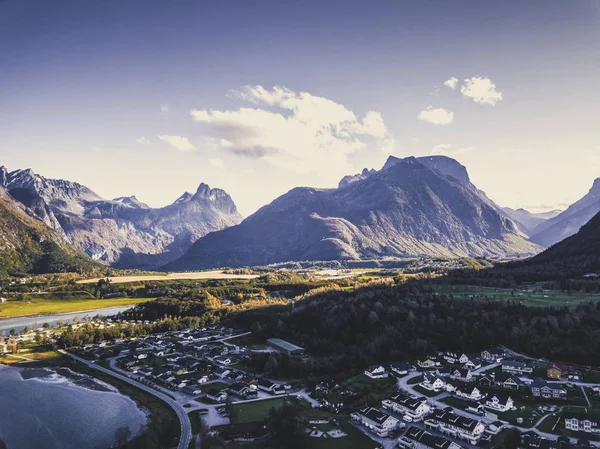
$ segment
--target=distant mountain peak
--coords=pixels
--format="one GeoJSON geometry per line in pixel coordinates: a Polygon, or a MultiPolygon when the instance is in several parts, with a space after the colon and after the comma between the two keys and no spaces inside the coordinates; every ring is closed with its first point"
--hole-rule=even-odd
{"type": "Polygon", "coordinates": [[[175,204],[177,204],[189,201],[193,196],[194,195],[188,192],[186,192],[178,198],[174,203],[175,204]]]}
{"type": "Polygon", "coordinates": [[[145,209],[149,208],[149,206],[143,202],[139,201],[135,195],[131,195],[133,196],[115,198],[113,201],[120,203],[124,205],[136,208],[140,208],[145,209]]]}

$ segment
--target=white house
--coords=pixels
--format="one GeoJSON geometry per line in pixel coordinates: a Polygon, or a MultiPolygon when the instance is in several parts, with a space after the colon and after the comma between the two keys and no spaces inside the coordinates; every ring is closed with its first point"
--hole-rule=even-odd
{"type": "Polygon", "coordinates": [[[451,406],[444,409],[437,409],[425,419],[425,428],[435,430],[443,434],[451,435],[453,437],[467,441],[473,445],[477,445],[480,440],[482,435],[485,430],[485,426],[481,421],[459,415],[455,413],[451,406]]]}
{"type": "Polygon", "coordinates": [[[381,365],[370,365],[364,372],[365,375],[373,379],[380,379],[387,378],[388,374],[385,368],[381,365]]]}
{"type": "Polygon", "coordinates": [[[373,407],[365,407],[359,411],[351,414],[351,419],[355,422],[361,424],[370,430],[379,437],[386,437],[397,428],[399,421],[395,418],[373,407]]]}
{"type": "Polygon", "coordinates": [[[419,385],[424,388],[430,391],[439,391],[446,388],[446,382],[439,376],[433,373],[425,373],[423,376],[423,381],[419,385]]]}
{"type": "Polygon", "coordinates": [[[424,397],[418,397],[412,396],[404,392],[398,392],[397,394],[382,401],[382,407],[395,413],[405,416],[409,416],[414,421],[420,421],[432,410],[424,397]]]}
{"type": "Polygon", "coordinates": [[[485,405],[489,408],[499,412],[505,412],[511,410],[514,406],[514,402],[509,396],[500,394],[494,394],[489,397],[486,401],[485,405]]]}
{"type": "Polygon", "coordinates": [[[453,384],[448,383],[447,387],[447,391],[453,391],[456,396],[462,399],[473,401],[477,401],[482,400],[483,396],[481,392],[475,385],[471,384],[456,382],[453,384]]]}
{"type": "Polygon", "coordinates": [[[443,358],[449,363],[454,364],[458,363],[463,364],[468,363],[469,359],[467,355],[463,353],[450,352],[446,352],[443,354],[443,358]]]}
{"type": "Polygon", "coordinates": [[[471,370],[467,368],[460,368],[453,370],[451,373],[451,377],[455,379],[468,382],[472,380],[473,378],[473,374],[471,370]]]}
{"type": "Polygon", "coordinates": [[[584,414],[565,414],[564,418],[565,426],[566,430],[571,430],[576,432],[580,432],[591,433],[596,434],[600,432],[600,423],[598,419],[588,415],[584,414]]]}

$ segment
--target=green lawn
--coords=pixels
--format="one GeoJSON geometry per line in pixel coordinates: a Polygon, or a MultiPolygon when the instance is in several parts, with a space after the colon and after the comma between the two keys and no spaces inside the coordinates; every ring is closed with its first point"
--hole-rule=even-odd
{"type": "MultiPolygon", "coordinates": [[[[126,298],[104,299],[45,299],[41,298],[27,297],[27,299],[21,300],[10,300],[0,305],[0,318],[54,314],[96,310],[107,307],[133,305],[153,300],[154,298],[126,298]]],[[[40,325],[43,321],[43,315],[40,318],[40,325]]]]}
{"type": "Polygon", "coordinates": [[[570,295],[564,292],[558,291],[540,291],[539,285],[531,285],[522,288],[508,289],[472,286],[454,286],[450,288],[439,289],[439,293],[450,294],[459,299],[486,298],[500,300],[513,300],[529,306],[538,306],[545,307],[549,306],[562,307],[574,307],[581,303],[600,300],[600,294],[575,292],[570,295]]]}
{"type": "Polygon", "coordinates": [[[231,405],[236,411],[237,423],[242,423],[260,421],[267,418],[271,409],[273,408],[278,409],[282,407],[287,399],[282,397],[280,398],[276,398],[250,402],[231,405]]]}
{"type": "Polygon", "coordinates": [[[386,378],[382,379],[372,379],[364,374],[359,375],[349,379],[345,382],[345,386],[359,390],[359,391],[366,387],[370,389],[377,389],[382,388],[384,389],[396,383],[395,378],[391,377],[386,378]]]}
{"type": "Polygon", "coordinates": [[[367,436],[361,431],[343,419],[340,423],[340,427],[348,436],[336,439],[332,438],[307,438],[307,449],[373,449],[379,447],[379,444],[367,436]]]}
{"type": "Polygon", "coordinates": [[[423,375],[422,375],[411,378],[407,383],[409,385],[415,385],[421,383],[423,380],[423,375]]]}
{"type": "Polygon", "coordinates": [[[458,409],[465,410],[471,405],[475,406],[477,405],[476,403],[472,403],[453,397],[445,397],[447,398],[440,399],[440,402],[447,404],[453,407],[458,409]]]}
{"type": "Polygon", "coordinates": [[[428,390],[424,388],[419,385],[418,385],[414,387],[414,390],[420,394],[421,394],[428,397],[434,397],[439,395],[443,392],[442,391],[438,391],[438,392],[428,390]]]}

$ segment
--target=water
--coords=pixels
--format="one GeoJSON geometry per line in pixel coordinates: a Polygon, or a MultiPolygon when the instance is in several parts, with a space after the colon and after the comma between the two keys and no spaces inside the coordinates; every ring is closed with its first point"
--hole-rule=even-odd
{"type": "Polygon", "coordinates": [[[77,385],[68,379],[55,373],[49,376],[24,380],[22,374],[26,377],[35,372],[31,369],[9,367],[0,365],[0,440],[4,441],[9,449],[107,449],[115,443],[115,433],[119,427],[127,427],[133,436],[141,431],[147,420],[145,413],[139,409],[133,400],[115,391],[97,391],[77,385]]]}
{"type": "Polygon", "coordinates": [[[128,306],[120,306],[108,307],[86,312],[75,312],[52,315],[47,315],[31,317],[23,317],[0,319],[0,334],[4,333],[7,334],[13,328],[17,333],[21,331],[26,327],[30,327],[37,322],[40,329],[43,323],[47,323],[53,327],[57,321],[72,322],[73,318],[77,316],[80,320],[85,316],[93,317],[99,314],[105,316],[115,315],[133,307],[130,305],[128,306]]]}

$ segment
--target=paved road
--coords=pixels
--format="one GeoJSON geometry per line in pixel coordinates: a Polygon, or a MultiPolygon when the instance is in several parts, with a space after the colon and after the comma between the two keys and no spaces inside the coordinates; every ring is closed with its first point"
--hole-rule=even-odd
{"type": "Polygon", "coordinates": [[[154,395],[168,404],[176,413],[179,419],[181,426],[181,437],[177,449],[188,449],[192,437],[190,421],[186,411],[182,406],[172,399],[164,394],[157,391],[130,378],[96,364],[66,351],[60,350],[60,352],[90,367],[98,370],[137,387],[150,394],[154,395]]]}

